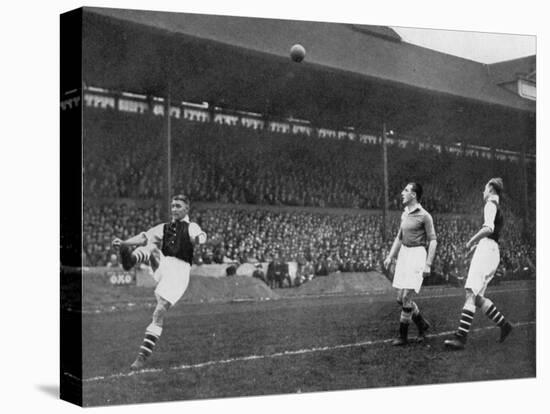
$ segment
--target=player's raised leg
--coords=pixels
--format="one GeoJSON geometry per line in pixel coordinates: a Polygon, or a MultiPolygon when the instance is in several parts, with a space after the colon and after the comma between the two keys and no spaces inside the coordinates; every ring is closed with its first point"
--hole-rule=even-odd
{"type": "Polygon", "coordinates": [[[115,238],[112,242],[113,247],[118,249],[121,257],[121,262],[124,270],[129,270],[134,266],[141,263],[149,263],[152,249],[156,248],[154,244],[147,244],[147,237],[142,233],[124,241],[119,238],[115,238]]]}
{"type": "Polygon", "coordinates": [[[133,267],[141,263],[148,264],[151,257],[150,246],[141,246],[136,248],[132,250],[132,247],[128,246],[121,246],[120,249],[121,260],[124,270],[129,270],[133,267]]]}

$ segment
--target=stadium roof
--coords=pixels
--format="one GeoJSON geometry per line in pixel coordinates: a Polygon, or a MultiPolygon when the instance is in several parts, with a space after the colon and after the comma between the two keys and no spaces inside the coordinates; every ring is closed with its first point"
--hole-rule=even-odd
{"type": "Polygon", "coordinates": [[[500,84],[515,81],[519,78],[526,79],[534,81],[536,77],[536,56],[529,56],[527,57],[500,62],[487,65],[491,77],[495,83],[500,84]]]}
{"type": "MultiPolygon", "coordinates": [[[[385,124],[398,134],[440,142],[461,142],[517,150],[525,146],[531,152],[536,151],[535,102],[520,98],[509,81],[499,86],[498,80],[514,75],[515,67],[486,65],[405,43],[392,29],[386,27],[154,12],[111,9],[83,8],[83,33],[82,78],[85,84],[113,91],[138,93],[153,97],[171,96],[172,101],[208,102],[211,106],[259,113],[277,119],[290,117],[308,120],[314,125],[336,128],[351,127],[377,135],[385,124]],[[289,47],[297,42],[307,48],[306,60],[298,65],[289,59],[289,47]],[[497,73],[510,74],[498,78],[497,73]]],[[[76,73],[69,89],[79,88],[80,78],[76,73]]]]}
{"type": "Polygon", "coordinates": [[[521,74],[534,72],[535,56],[488,65],[403,42],[397,33],[388,27],[290,20],[269,19],[120,9],[84,8],[88,11],[153,27],[174,33],[211,40],[229,45],[287,58],[290,45],[301,43],[307,49],[307,62],[313,64],[354,73],[383,81],[394,82],[425,90],[507,107],[513,109],[535,112],[535,102],[522,98],[499,85],[503,78],[512,79],[519,67],[521,74]]]}

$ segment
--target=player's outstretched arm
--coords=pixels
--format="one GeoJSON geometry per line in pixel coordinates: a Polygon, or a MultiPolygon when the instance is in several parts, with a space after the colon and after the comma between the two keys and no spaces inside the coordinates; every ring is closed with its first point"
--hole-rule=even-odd
{"type": "Polygon", "coordinates": [[[140,246],[146,244],[147,240],[146,236],[142,233],[125,240],[121,240],[120,238],[115,238],[112,242],[113,247],[128,246],[140,246]]]}
{"type": "Polygon", "coordinates": [[[190,223],[189,228],[189,235],[193,244],[198,245],[206,243],[207,237],[206,233],[202,230],[198,224],[194,223],[190,223]]]}

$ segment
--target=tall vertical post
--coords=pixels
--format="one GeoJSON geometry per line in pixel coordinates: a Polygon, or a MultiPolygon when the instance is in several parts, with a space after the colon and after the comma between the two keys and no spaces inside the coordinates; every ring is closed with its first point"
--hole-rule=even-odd
{"type": "Polygon", "coordinates": [[[165,108],[164,112],[165,120],[165,133],[166,137],[165,144],[166,145],[165,154],[166,159],[165,162],[166,169],[165,170],[165,180],[163,214],[168,221],[170,217],[170,211],[172,184],[171,175],[172,177],[172,166],[171,129],[171,117],[170,113],[171,103],[171,89],[168,85],[168,92],[165,101],[165,108]]]}
{"type": "Polygon", "coordinates": [[[524,138],[522,145],[521,153],[520,157],[521,167],[520,165],[521,171],[522,199],[522,207],[523,212],[522,219],[522,233],[524,237],[527,237],[528,231],[529,210],[528,193],[528,176],[527,172],[526,151],[526,146],[524,138]]]}
{"type": "Polygon", "coordinates": [[[388,175],[387,152],[387,136],[386,125],[384,122],[383,126],[382,137],[383,171],[384,190],[383,211],[383,237],[384,241],[387,241],[388,227],[388,208],[389,204],[388,189],[388,175]]]}

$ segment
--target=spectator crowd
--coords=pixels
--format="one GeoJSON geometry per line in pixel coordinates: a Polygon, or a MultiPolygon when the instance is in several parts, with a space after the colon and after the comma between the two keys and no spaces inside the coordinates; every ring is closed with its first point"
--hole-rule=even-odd
{"type": "MultiPolygon", "coordinates": [[[[300,266],[313,265],[315,275],[322,276],[336,271],[353,272],[374,270],[383,271],[382,263],[388,252],[398,227],[399,214],[391,216],[388,232],[391,236],[386,243],[383,239],[382,216],[378,213],[357,213],[292,210],[288,211],[258,207],[243,208],[197,207],[192,209],[191,218],[199,223],[209,236],[207,243],[195,251],[195,264],[269,262],[279,255],[285,261],[296,261],[300,266]]],[[[145,230],[161,221],[158,207],[131,207],[125,204],[112,205],[86,206],[84,212],[84,242],[85,264],[89,266],[105,266],[114,252],[110,243],[114,236],[126,238],[145,230]]],[[[438,237],[438,248],[432,271],[440,278],[459,277],[465,272],[463,246],[481,225],[480,219],[454,215],[435,216],[435,224],[438,237]]],[[[501,244],[502,262],[507,270],[517,270],[535,266],[535,245],[522,240],[518,222],[512,219],[507,221],[501,244]]]]}
{"type": "MultiPolygon", "coordinates": [[[[193,202],[215,203],[213,207],[192,209],[193,218],[209,233],[209,242],[195,254],[197,263],[250,262],[269,262],[276,256],[313,268],[316,276],[338,271],[382,270],[381,264],[391,246],[392,236],[384,243],[381,212],[375,210],[383,207],[383,171],[380,145],[347,140],[325,139],[213,124],[182,121],[173,123],[172,180],[174,191],[186,193],[193,202]],[[322,207],[313,212],[305,207],[322,207]],[[290,209],[275,206],[295,206],[290,209]]],[[[84,160],[83,189],[85,202],[83,236],[83,259],[87,266],[102,266],[112,261],[111,239],[116,236],[125,239],[162,221],[157,202],[162,198],[164,175],[164,124],[162,119],[151,116],[86,109],[84,116],[84,160]],[[123,203],[121,199],[132,199],[131,203],[123,203]]],[[[504,198],[506,225],[502,245],[502,264],[507,269],[534,268],[535,256],[534,231],[526,238],[516,218],[524,206],[522,200],[523,184],[520,164],[516,162],[484,159],[410,146],[406,148],[392,146],[388,147],[390,210],[401,210],[400,193],[403,186],[412,179],[423,183],[425,196],[421,203],[434,215],[439,244],[433,272],[443,279],[465,272],[462,246],[480,226],[483,185],[490,176],[503,176],[507,192],[504,198]]],[[[535,194],[534,165],[530,165],[526,172],[528,179],[529,212],[534,218],[535,194]]],[[[393,236],[397,231],[399,212],[391,215],[389,234],[393,236]]]]}
{"type": "MultiPolygon", "coordinates": [[[[284,134],[241,127],[179,121],[172,125],[172,187],[186,193],[195,201],[227,203],[378,209],[383,207],[383,171],[380,145],[353,141],[284,134]]],[[[159,199],[162,195],[164,175],[164,121],[152,116],[90,110],[85,111],[84,126],[84,186],[85,196],[95,198],[118,198],[159,199]]],[[[521,164],[513,161],[491,160],[419,148],[411,144],[406,148],[391,145],[388,151],[390,208],[400,210],[400,190],[412,177],[425,185],[425,207],[434,213],[469,213],[478,212],[482,187],[489,176],[502,176],[507,190],[506,204],[518,215],[524,208],[521,164]]],[[[527,207],[533,213],[536,198],[534,164],[527,168],[529,202],[527,207]]]]}

